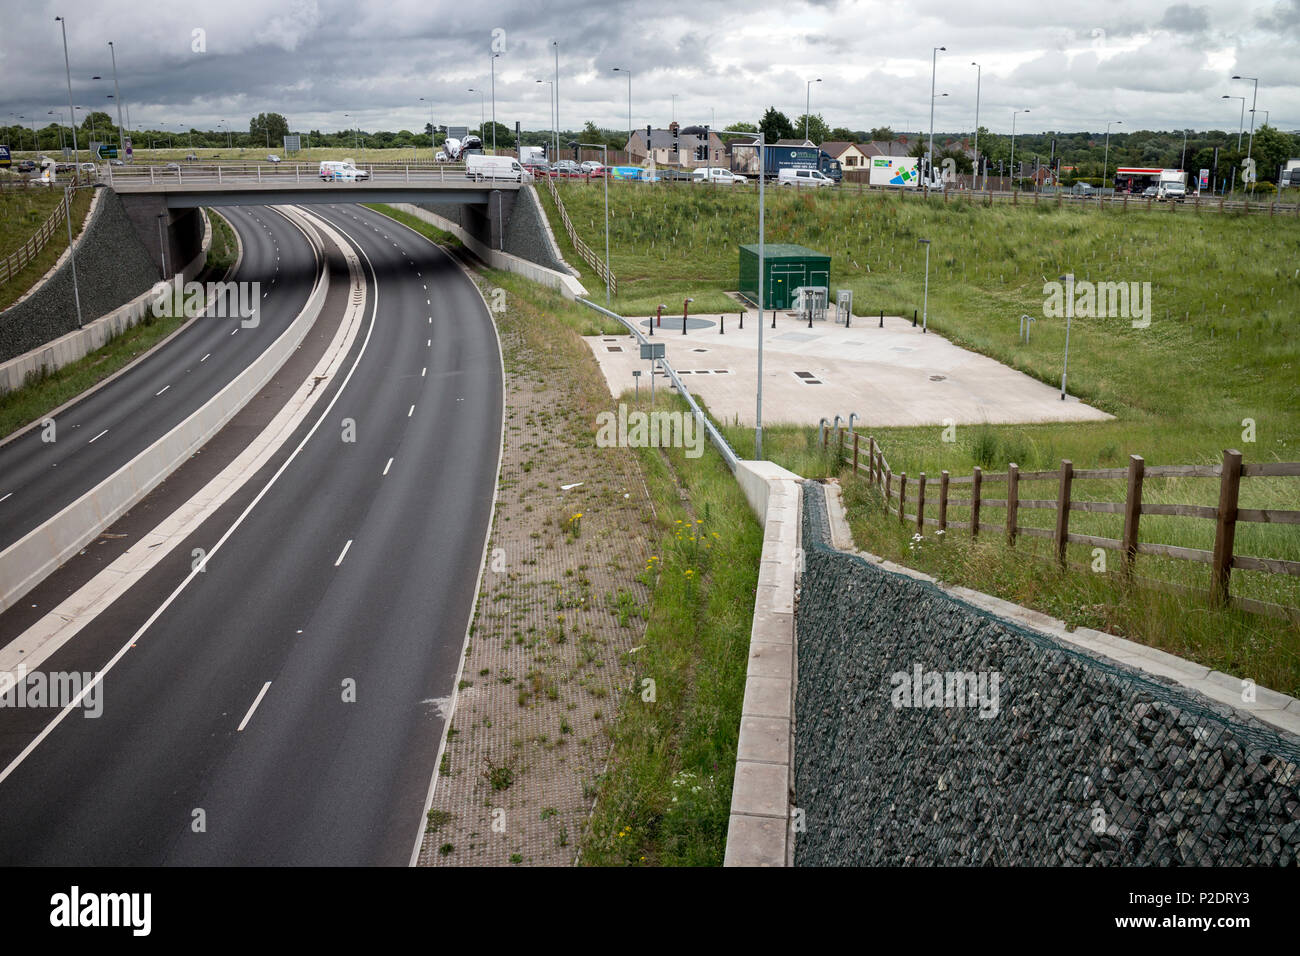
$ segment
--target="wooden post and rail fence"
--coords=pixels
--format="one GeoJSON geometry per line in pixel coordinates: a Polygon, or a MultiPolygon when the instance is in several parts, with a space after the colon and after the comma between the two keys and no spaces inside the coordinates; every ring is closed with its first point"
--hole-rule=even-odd
{"type": "MultiPolygon", "coordinates": [[[[928,525],[941,531],[964,530],[974,539],[983,531],[1002,531],[1013,548],[1019,535],[1051,539],[1054,562],[1065,568],[1068,543],[1121,552],[1123,578],[1133,581],[1136,557],[1141,554],[1208,564],[1209,601],[1215,604],[1230,603],[1244,610],[1300,621],[1300,608],[1229,595],[1230,573],[1235,569],[1300,576],[1300,561],[1236,554],[1233,547],[1238,523],[1300,524],[1300,510],[1258,509],[1239,507],[1241,480],[1260,477],[1300,477],[1300,462],[1243,463],[1240,451],[1225,450],[1220,465],[1146,466],[1143,457],[1131,454],[1126,468],[1076,469],[1068,459],[1052,471],[1023,472],[1012,462],[1005,473],[986,474],[976,465],[970,475],[952,476],[944,469],[937,480],[923,472],[910,481],[905,472],[894,473],[874,437],[851,433],[852,457],[845,457],[846,428],[840,427],[836,438],[828,429],[822,437],[823,446],[838,440],[840,457],[882,494],[887,511],[897,513],[900,524],[914,523],[919,533],[928,525]],[[1210,550],[1141,541],[1139,534],[1143,515],[1183,516],[1215,522],[1214,545],[1210,550]],[[1214,506],[1143,501],[1144,478],[1218,478],[1218,503],[1214,506]],[[1121,539],[1071,532],[1071,512],[1116,514],[1124,517],[1121,539]],[[1073,481],[1088,479],[1125,480],[1124,501],[1074,500],[1073,481]],[[1020,481],[1055,481],[1055,499],[1029,499],[1020,497],[1020,481]],[[1055,512],[1052,528],[1024,526],[1018,522],[1020,509],[1047,509],[1055,512]],[[1005,523],[995,524],[981,522],[981,508],[1005,508],[1005,523]],[[927,492],[938,484],[937,517],[927,516],[927,492]],[[949,520],[949,507],[969,508],[969,521],[949,520]],[[986,481],[1005,488],[1004,497],[986,497],[986,481]],[[969,488],[969,498],[950,497],[950,488],[969,488]]],[[[1144,584],[1181,592],[1196,591],[1173,583],[1144,580],[1144,584]]]]}
{"type": "MultiPolygon", "coordinates": [[[[567,235],[580,257],[592,267],[601,281],[606,281],[607,271],[603,259],[595,254],[581,238],[572,224],[553,180],[546,177],[545,182],[555,203],[567,235]]],[[[608,271],[608,282],[611,294],[617,294],[617,281],[613,271],[608,271]]]]}
{"type": "Polygon", "coordinates": [[[12,279],[40,254],[58,229],[63,223],[68,210],[68,198],[65,193],[65,200],[59,204],[40,227],[23,245],[0,261],[0,284],[4,284],[12,279]]]}

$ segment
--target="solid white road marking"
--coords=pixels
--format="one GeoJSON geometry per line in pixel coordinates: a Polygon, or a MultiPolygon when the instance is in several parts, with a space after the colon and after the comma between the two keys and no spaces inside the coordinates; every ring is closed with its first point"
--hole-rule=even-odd
{"type": "Polygon", "coordinates": [[[93,443],[105,434],[107,433],[108,429],[105,429],[95,436],[94,438],[90,439],[88,443],[93,443]]]}
{"type": "Polygon", "coordinates": [[[408,418],[412,416],[415,406],[413,403],[408,411],[408,418]]]}
{"type": "Polygon", "coordinates": [[[157,392],[155,396],[156,397],[160,396],[171,387],[167,385],[157,392]]]}
{"type": "Polygon", "coordinates": [[[0,502],[4,501],[11,497],[13,493],[6,493],[3,497],[0,497],[0,502]]]}
{"type": "Polygon", "coordinates": [[[344,546],[336,561],[334,566],[336,567],[340,566],[345,556],[349,549],[353,539],[349,539],[344,546]]]}
{"type": "Polygon", "coordinates": [[[242,732],[247,725],[253,714],[271,685],[271,681],[267,681],[262,687],[259,693],[241,722],[237,728],[237,732],[242,732]]]}
{"type": "MultiPolygon", "coordinates": [[[[383,477],[388,474],[394,459],[390,457],[382,473],[383,477]]],[[[0,499],[1,502],[4,499],[0,499]]]]}
{"type": "Polygon", "coordinates": [[[200,361],[201,362],[206,361],[210,356],[211,353],[207,353],[200,361]]]}

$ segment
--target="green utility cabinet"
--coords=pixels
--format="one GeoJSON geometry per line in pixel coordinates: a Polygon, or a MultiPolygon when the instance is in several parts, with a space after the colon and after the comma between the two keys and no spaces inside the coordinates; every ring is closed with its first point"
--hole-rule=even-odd
{"type": "MultiPolygon", "coordinates": [[[[830,287],[830,257],[802,246],[790,244],[767,244],[764,250],[765,271],[762,307],[768,309],[788,309],[793,306],[794,290],[802,286],[830,287]]],[[[758,302],[759,248],[757,244],[739,246],[739,292],[753,302],[758,302]]]]}

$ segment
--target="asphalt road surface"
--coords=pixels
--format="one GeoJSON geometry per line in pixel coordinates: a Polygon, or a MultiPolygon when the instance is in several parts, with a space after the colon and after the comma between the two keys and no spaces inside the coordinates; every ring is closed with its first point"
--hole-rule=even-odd
{"type": "Polygon", "coordinates": [[[6,548],[86,493],[203,405],[248,366],[285,330],[305,305],[320,268],[305,236],[285,218],[267,207],[226,211],[242,241],[245,253],[233,281],[259,282],[261,310],[257,327],[244,328],[239,317],[219,318],[201,317],[128,371],[55,415],[55,441],[44,441],[44,428],[37,427],[0,446],[0,550],[6,548]]]}
{"type": "MultiPolygon", "coordinates": [[[[210,549],[205,572],[189,576],[159,566],[43,666],[44,671],[97,669],[122,652],[103,680],[103,715],[92,719],[72,710],[0,782],[0,864],[407,864],[423,824],[421,817],[475,594],[493,502],[501,436],[502,384],[499,348],[490,317],[475,287],[440,249],[370,210],[344,205],[313,208],[348,234],[362,254],[369,286],[364,325],[338,377],[289,442],[299,450],[272,474],[270,466],[251,480],[265,491],[236,521],[219,512],[181,547],[210,549]],[[346,418],[355,422],[355,441],[346,441],[346,418]]],[[[0,740],[12,755],[49,725],[53,710],[0,710],[0,740]]]]}

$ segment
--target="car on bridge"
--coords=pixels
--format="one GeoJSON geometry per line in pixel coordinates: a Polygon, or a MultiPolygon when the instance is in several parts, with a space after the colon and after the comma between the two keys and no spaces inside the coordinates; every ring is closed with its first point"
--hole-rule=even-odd
{"type": "Polygon", "coordinates": [[[371,177],[367,170],[359,170],[350,159],[342,161],[321,161],[319,169],[320,178],[325,181],[352,181],[367,180],[371,177]]]}

